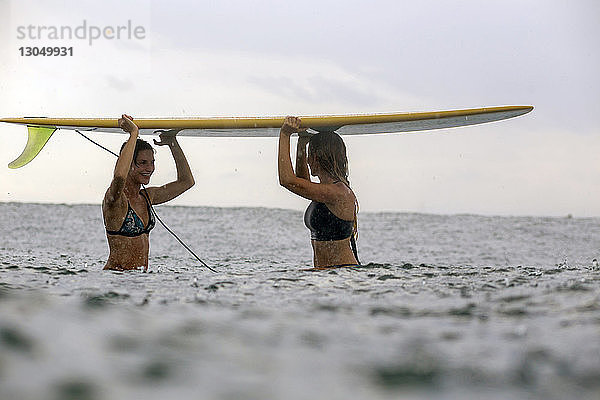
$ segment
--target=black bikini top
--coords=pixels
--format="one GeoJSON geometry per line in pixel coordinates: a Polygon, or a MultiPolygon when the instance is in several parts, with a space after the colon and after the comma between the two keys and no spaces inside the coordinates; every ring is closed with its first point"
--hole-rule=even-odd
{"type": "Polygon", "coordinates": [[[342,240],[352,236],[354,228],[354,221],[343,220],[334,215],[324,203],[312,201],[306,210],[304,217],[305,226],[311,230],[311,240],[322,241],[342,240]]]}
{"type": "Polygon", "coordinates": [[[135,213],[128,200],[128,210],[122,225],[118,231],[112,231],[106,230],[107,234],[112,235],[117,235],[129,237],[136,237],[143,234],[147,234],[155,227],[155,219],[147,193],[140,192],[144,198],[147,204],[148,213],[149,217],[148,224],[145,228],[142,219],[135,213]]]}

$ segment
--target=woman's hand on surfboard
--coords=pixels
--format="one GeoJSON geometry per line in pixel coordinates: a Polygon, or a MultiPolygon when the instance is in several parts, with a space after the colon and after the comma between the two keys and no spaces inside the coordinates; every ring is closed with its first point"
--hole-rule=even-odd
{"type": "Polygon", "coordinates": [[[300,129],[301,119],[297,117],[289,116],[288,115],[285,119],[280,131],[282,134],[291,135],[291,134],[299,131],[300,129]]]}
{"type": "Polygon", "coordinates": [[[159,136],[159,140],[153,139],[154,144],[158,146],[168,145],[170,146],[176,143],[176,137],[177,131],[171,130],[170,131],[166,131],[161,133],[159,136]]]}
{"type": "Polygon", "coordinates": [[[133,122],[133,118],[129,115],[123,114],[121,118],[118,120],[119,126],[122,129],[126,132],[131,133],[139,131],[137,125],[133,122]]]}

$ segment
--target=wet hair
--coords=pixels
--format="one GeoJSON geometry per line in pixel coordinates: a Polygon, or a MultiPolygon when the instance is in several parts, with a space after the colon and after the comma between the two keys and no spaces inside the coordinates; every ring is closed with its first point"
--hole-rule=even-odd
{"type": "Polygon", "coordinates": [[[336,132],[321,132],[311,137],[308,147],[308,155],[312,160],[316,161],[321,169],[335,179],[343,182],[349,186],[348,173],[348,164],[345,145],[341,137],[336,132]]]}
{"type": "MultiPolygon", "coordinates": [[[[151,150],[154,154],[154,149],[149,143],[142,139],[137,138],[133,156],[133,163],[137,165],[137,157],[139,152],[143,150],[151,150]]],[[[120,153],[121,153],[123,149],[127,142],[126,142],[121,145],[120,153]]]]}
{"type": "MultiPolygon", "coordinates": [[[[348,176],[348,163],[346,151],[346,147],[343,140],[340,135],[335,132],[321,132],[311,137],[309,141],[308,148],[308,157],[317,163],[322,170],[338,181],[343,182],[349,189],[350,187],[348,176]]],[[[359,207],[358,200],[355,200],[353,236],[356,241],[358,234],[357,214],[359,207]]],[[[355,245],[353,245],[353,250],[358,261],[355,245]]]]}

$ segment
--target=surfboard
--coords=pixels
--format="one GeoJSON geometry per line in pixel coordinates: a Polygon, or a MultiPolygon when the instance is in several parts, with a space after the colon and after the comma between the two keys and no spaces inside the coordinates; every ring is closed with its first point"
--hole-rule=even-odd
{"type": "MultiPolygon", "coordinates": [[[[334,131],[342,135],[359,135],[423,131],[480,124],[516,117],[531,112],[533,106],[503,106],[483,108],[428,112],[306,116],[299,116],[302,121],[301,127],[313,133],[319,132],[334,131]]],[[[143,135],[155,135],[165,131],[177,131],[180,136],[214,137],[274,137],[279,135],[279,129],[283,123],[285,116],[272,117],[175,118],[133,119],[143,135]]],[[[24,125],[28,126],[28,141],[21,155],[9,164],[9,168],[20,168],[34,159],[56,130],[62,129],[99,132],[125,133],[118,127],[118,118],[3,118],[0,122],[24,125]]]]}

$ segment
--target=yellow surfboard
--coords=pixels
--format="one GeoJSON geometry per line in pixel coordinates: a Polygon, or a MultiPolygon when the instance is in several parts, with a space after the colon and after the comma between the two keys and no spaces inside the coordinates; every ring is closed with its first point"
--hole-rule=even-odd
{"type": "MultiPolygon", "coordinates": [[[[300,116],[303,127],[315,132],[334,131],[342,135],[387,133],[420,131],[465,126],[501,120],[526,114],[532,110],[533,106],[505,106],[497,107],[431,112],[372,114],[351,115],[300,116]]],[[[283,116],[277,117],[237,117],[215,118],[180,118],[133,119],[140,129],[140,134],[158,134],[166,130],[174,130],[183,136],[216,137],[276,137],[284,120],[283,116]]],[[[28,141],[24,150],[18,158],[9,164],[9,168],[20,168],[35,158],[56,130],[63,129],[86,131],[124,133],[118,126],[118,119],[96,118],[4,118],[0,122],[19,124],[28,126],[28,141]]]]}

